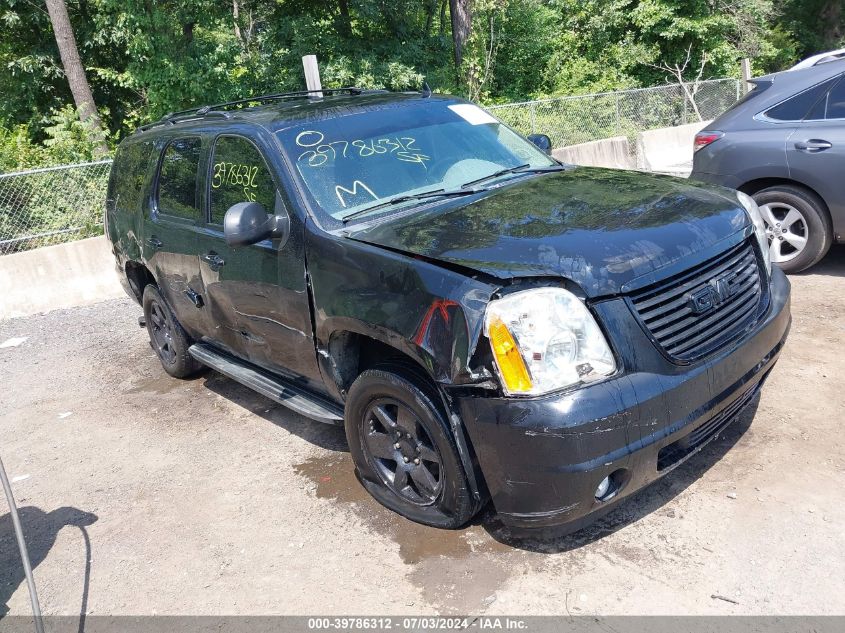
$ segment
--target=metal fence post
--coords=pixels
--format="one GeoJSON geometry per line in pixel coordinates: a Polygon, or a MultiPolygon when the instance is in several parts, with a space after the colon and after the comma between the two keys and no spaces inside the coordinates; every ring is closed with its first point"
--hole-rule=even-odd
{"type": "Polygon", "coordinates": [[[743,58],[741,62],[742,88],[743,94],[747,94],[750,90],[751,68],[751,62],[749,58],[743,58]]]}
{"type": "Polygon", "coordinates": [[[532,135],[533,134],[537,133],[536,122],[536,102],[532,102],[530,106],[531,131],[532,135]]]}
{"type": "Polygon", "coordinates": [[[615,134],[618,136],[621,130],[620,103],[620,93],[617,92],[615,98],[615,134]]]}

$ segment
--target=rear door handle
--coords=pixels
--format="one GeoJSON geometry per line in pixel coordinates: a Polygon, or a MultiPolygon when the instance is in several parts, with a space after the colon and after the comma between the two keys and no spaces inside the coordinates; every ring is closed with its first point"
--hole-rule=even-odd
{"type": "Polygon", "coordinates": [[[206,262],[209,266],[211,270],[216,271],[221,267],[225,265],[225,260],[216,253],[211,252],[201,256],[201,259],[206,262]]]}
{"type": "Polygon", "coordinates": [[[819,139],[811,139],[809,140],[796,142],[794,146],[797,150],[809,153],[815,153],[823,151],[832,147],[831,143],[827,141],[819,139]]]}
{"type": "Polygon", "coordinates": [[[163,242],[157,238],[153,236],[146,240],[147,245],[154,249],[159,249],[163,246],[163,242]]]}

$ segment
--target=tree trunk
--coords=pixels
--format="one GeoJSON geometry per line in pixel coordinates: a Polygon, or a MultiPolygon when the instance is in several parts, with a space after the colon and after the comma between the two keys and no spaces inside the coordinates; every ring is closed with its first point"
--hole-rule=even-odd
{"type": "Polygon", "coordinates": [[[464,47],[469,38],[471,31],[472,20],[471,7],[471,0],[450,0],[450,8],[452,31],[454,50],[454,58],[456,70],[459,74],[463,59],[463,53],[464,47]]]}
{"type": "Polygon", "coordinates": [[[842,0],[828,0],[822,6],[820,13],[820,28],[825,45],[825,48],[830,49],[837,47],[841,40],[845,31],[843,27],[842,4],[842,0]]]}
{"type": "Polygon", "coordinates": [[[85,72],[79,56],[76,42],[70,22],[66,5],[64,0],[45,0],[53,28],[62,63],[74,100],[82,121],[89,124],[96,151],[100,155],[105,155],[109,153],[103,133],[102,126],[85,72]]]}
{"type": "Polygon", "coordinates": [[[341,36],[346,37],[351,37],[352,33],[351,22],[348,0],[339,0],[338,5],[339,14],[338,25],[338,31],[341,36]]]}
{"type": "Polygon", "coordinates": [[[438,10],[438,0],[427,0],[424,8],[425,16],[424,37],[427,38],[430,36],[432,26],[435,12],[438,10]]]}
{"type": "Polygon", "coordinates": [[[234,34],[236,38],[241,44],[245,48],[243,45],[244,44],[239,24],[239,5],[238,0],[233,0],[233,14],[234,30],[234,34]]]}

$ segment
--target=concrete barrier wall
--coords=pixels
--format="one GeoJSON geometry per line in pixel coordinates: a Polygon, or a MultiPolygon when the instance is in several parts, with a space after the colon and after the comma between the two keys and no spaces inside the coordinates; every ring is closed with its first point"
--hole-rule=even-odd
{"type": "Polygon", "coordinates": [[[118,280],[109,242],[102,236],[13,254],[0,256],[0,320],[9,318],[29,315],[52,310],[90,304],[108,299],[126,296],[118,280]]]}
{"type": "Polygon", "coordinates": [[[631,156],[629,143],[627,137],[620,136],[569,146],[553,150],[553,157],[564,162],[578,165],[617,168],[622,169],[633,169],[637,166],[635,159],[631,156]]]}
{"type": "Polygon", "coordinates": [[[637,168],[650,171],[665,172],[672,172],[690,165],[693,158],[693,141],[697,132],[705,128],[713,120],[708,120],[691,124],[667,128],[662,128],[644,131],[638,135],[637,144],[637,168]]]}

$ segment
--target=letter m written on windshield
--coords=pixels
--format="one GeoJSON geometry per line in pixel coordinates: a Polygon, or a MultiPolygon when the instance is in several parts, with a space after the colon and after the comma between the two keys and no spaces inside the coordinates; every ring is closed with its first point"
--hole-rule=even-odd
{"type": "Polygon", "coordinates": [[[377,201],[378,197],[366,184],[359,180],[354,180],[350,188],[348,188],[338,185],[334,188],[338,199],[344,208],[348,207],[346,197],[356,197],[361,195],[361,193],[366,192],[373,199],[377,201]]]}

